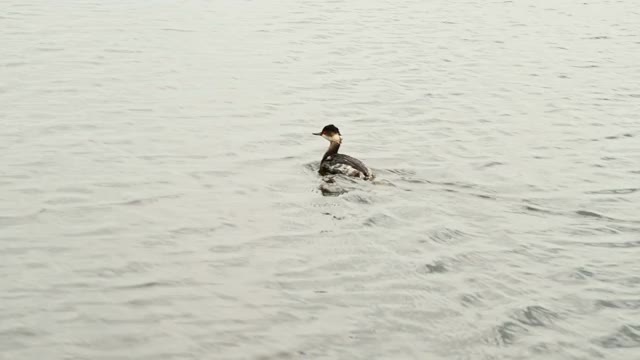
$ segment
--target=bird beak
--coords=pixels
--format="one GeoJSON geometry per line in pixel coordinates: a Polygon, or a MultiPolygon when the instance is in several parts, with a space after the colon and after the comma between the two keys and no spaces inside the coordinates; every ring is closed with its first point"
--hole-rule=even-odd
{"type": "Polygon", "coordinates": [[[320,132],[318,133],[312,133],[312,134],[317,136],[321,136],[323,134],[320,132]]]}

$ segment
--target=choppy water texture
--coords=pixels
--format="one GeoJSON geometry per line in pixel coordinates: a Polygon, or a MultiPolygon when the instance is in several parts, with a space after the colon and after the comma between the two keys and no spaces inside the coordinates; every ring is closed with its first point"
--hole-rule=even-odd
{"type": "Polygon", "coordinates": [[[30,1],[4,0],[0,12],[0,359],[638,359],[640,352],[640,13],[637,1],[479,1],[412,0],[308,1],[30,1]],[[326,185],[315,171],[327,142],[310,134],[330,122],[339,126],[345,138],[341,151],[362,160],[378,174],[374,183],[340,179],[326,185]]]}

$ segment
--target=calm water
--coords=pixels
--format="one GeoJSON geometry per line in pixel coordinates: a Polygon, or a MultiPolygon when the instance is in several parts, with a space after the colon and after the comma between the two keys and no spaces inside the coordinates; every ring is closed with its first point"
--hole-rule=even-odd
{"type": "Polygon", "coordinates": [[[494,1],[405,0],[315,1],[31,1],[3,0],[0,6],[0,359],[639,359],[640,355],[640,8],[636,0],[494,1]],[[364,160],[378,175],[373,184],[344,180],[327,185],[315,172],[327,142],[310,134],[330,122],[339,126],[344,136],[343,152],[364,160]]]}

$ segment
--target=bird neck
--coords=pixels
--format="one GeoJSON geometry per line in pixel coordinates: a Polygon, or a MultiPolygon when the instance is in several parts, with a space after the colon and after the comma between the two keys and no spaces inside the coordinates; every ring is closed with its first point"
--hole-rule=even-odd
{"type": "Polygon", "coordinates": [[[337,154],[341,144],[337,142],[331,141],[328,149],[325,153],[323,157],[321,162],[324,162],[327,158],[336,154],[337,154]]]}

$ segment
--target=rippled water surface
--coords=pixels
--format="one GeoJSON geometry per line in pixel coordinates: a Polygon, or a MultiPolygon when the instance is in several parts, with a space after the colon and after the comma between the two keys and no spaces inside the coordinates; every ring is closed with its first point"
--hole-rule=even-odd
{"type": "Polygon", "coordinates": [[[640,355],[640,10],[636,0],[492,1],[399,0],[111,1],[3,1],[0,10],[0,359],[639,359],[640,355]],[[337,178],[329,184],[315,173],[327,142],[310,134],[330,122],[338,126],[345,137],[341,151],[361,159],[378,174],[373,183],[337,178]]]}

